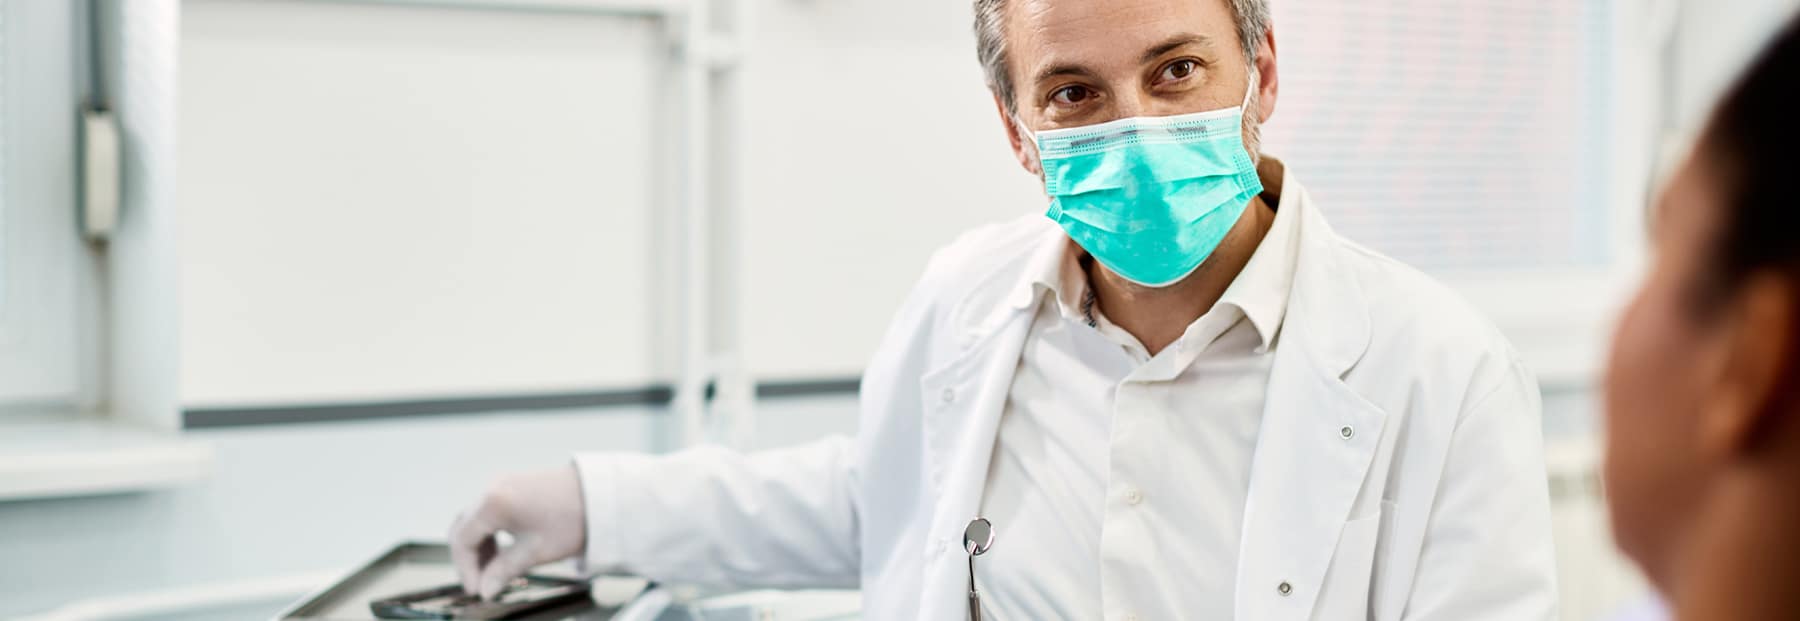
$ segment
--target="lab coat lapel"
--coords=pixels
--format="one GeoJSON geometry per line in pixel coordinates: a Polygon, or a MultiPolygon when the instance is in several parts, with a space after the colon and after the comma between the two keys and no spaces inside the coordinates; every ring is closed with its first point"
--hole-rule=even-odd
{"type": "MultiPolygon", "coordinates": [[[[972,344],[949,363],[925,375],[921,381],[926,453],[926,475],[937,502],[925,537],[923,592],[920,619],[959,619],[967,616],[967,564],[960,540],[968,521],[978,517],[998,428],[1024,343],[1030,331],[1035,298],[1015,292],[999,310],[972,321],[961,340],[972,344]]],[[[996,524],[995,553],[1027,543],[1007,541],[1006,524],[996,524]]],[[[1043,252],[1061,252],[1061,244],[1049,243],[1043,252]]]]}
{"type": "Polygon", "coordinates": [[[1342,245],[1312,205],[1303,188],[1290,180],[1282,207],[1302,210],[1300,249],[1294,284],[1270,379],[1245,511],[1236,589],[1237,620],[1301,620],[1311,618],[1341,532],[1369,472],[1387,416],[1340,380],[1360,359],[1370,340],[1368,309],[1354,276],[1339,269],[1342,245]]]}

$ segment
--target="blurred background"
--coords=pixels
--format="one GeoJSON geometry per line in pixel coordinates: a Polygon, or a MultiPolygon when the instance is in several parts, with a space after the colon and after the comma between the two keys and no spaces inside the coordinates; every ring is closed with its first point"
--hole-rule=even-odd
{"type": "MultiPolygon", "coordinates": [[[[0,0],[0,619],[61,609],[67,619],[262,618],[400,539],[441,537],[453,515],[501,472],[560,464],[572,450],[670,451],[700,440],[761,449],[854,430],[854,391],[861,369],[931,251],[971,226],[1044,209],[1040,187],[1013,162],[974,57],[968,0],[0,0]]],[[[1644,261],[1643,209],[1659,168],[1694,132],[1719,89],[1800,0],[1462,0],[1274,0],[1284,95],[1267,131],[1267,152],[1285,158],[1342,232],[1449,282],[1501,325],[1542,378],[1565,619],[1594,619],[1641,595],[1641,583],[1612,552],[1593,468],[1598,453],[1595,388],[1612,319],[1644,261]]]]}

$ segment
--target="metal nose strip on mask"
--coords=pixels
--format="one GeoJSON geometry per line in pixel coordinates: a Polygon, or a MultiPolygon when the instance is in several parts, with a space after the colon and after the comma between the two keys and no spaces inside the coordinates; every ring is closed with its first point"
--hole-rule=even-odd
{"type": "Polygon", "coordinates": [[[1115,133],[1100,134],[1087,138],[1081,138],[1071,141],[1071,145],[1081,145],[1090,143],[1094,141],[1110,139],[1126,139],[1144,136],[1175,136],[1205,131],[1211,128],[1201,121],[1196,120],[1177,125],[1166,126],[1136,126],[1125,128],[1115,133]]]}
{"type": "Polygon", "coordinates": [[[1064,152],[1078,152],[1089,148],[1112,143],[1125,143],[1138,142],[1140,138],[1147,139],[1166,138],[1180,141],[1184,139],[1196,137],[1200,138],[1229,135],[1227,131],[1236,131],[1238,127],[1224,128],[1198,125],[1196,126],[1156,128],[1133,127],[1114,133],[1074,139],[1057,146],[1054,150],[1064,152]]]}

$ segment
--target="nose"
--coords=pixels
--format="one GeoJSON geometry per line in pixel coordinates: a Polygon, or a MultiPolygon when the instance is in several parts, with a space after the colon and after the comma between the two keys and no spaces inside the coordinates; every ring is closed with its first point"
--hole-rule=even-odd
{"type": "Polygon", "coordinates": [[[1116,102],[1113,119],[1121,119],[1148,116],[1150,102],[1145,94],[1136,88],[1115,97],[1116,102]]]}

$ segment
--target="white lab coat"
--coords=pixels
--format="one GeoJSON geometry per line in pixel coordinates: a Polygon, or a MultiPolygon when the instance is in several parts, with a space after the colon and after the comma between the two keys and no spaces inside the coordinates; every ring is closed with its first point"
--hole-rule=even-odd
{"type": "MultiPolygon", "coordinates": [[[[1350,620],[1535,621],[1555,618],[1556,594],[1537,385],[1501,336],[1473,310],[1425,276],[1336,236],[1296,181],[1289,178],[1280,205],[1303,213],[1294,288],[1275,359],[1251,475],[1236,583],[1236,619],[1248,621],[1350,620]]],[[[890,328],[863,380],[858,435],[749,456],[713,447],[664,457],[601,455],[578,456],[590,514],[589,560],[662,580],[774,587],[861,586],[867,619],[965,619],[967,564],[960,533],[979,508],[1002,408],[1032,319],[1034,298],[1023,269],[1035,253],[1060,252],[1061,229],[1039,215],[973,231],[938,253],[890,328]]],[[[1000,523],[995,550],[1033,543],[1008,539],[1000,523]]]]}

